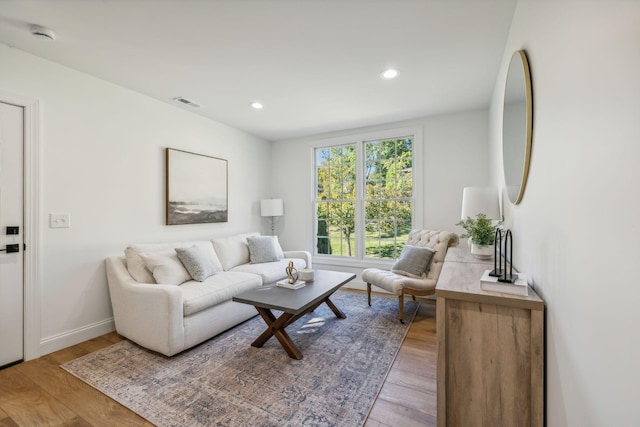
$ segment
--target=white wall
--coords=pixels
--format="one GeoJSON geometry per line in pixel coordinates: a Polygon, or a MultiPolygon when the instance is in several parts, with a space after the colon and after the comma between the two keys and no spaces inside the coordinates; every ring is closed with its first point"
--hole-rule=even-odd
{"type": "Polygon", "coordinates": [[[0,44],[0,91],[37,99],[41,102],[41,230],[40,274],[41,316],[38,348],[42,354],[68,346],[113,329],[104,265],[105,256],[121,254],[127,243],[189,240],[256,230],[267,232],[267,226],[259,216],[258,201],[267,196],[270,185],[270,143],[240,131],[109,83],[0,44]],[[164,226],[164,147],[176,148],[227,159],[229,168],[229,222],[220,224],[164,226]],[[51,212],[66,212],[71,214],[71,229],[49,229],[47,216],[51,212]]]}
{"type": "Polygon", "coordinates": [[[517,5],[490,111],[494,181],[503,186],[500,151],[502,102],[505,72],[513,50],[525,49],[528,55],[533,82],[534,122],[532,157],[528,184],[521,205],[513,206],[506,202],[506,219],[514,234],[516,268],[530,274],[537,290],[546,302],[546,344],[547,424],[553,426],[640,426],[637,407],[640,349],[637,329],[640,325],[640,287],[635,278],[640,252],[640,193],[636,187],[640,179],[640,76],[640,2],[628,0],[551,1],[521,0],[517,5]]]}
{"type": "MultiPolygon", "coordinates": [[[[283,198],[285,206],[285,215],[277,220],[276,231],[284,248],[303,248],[313,253],[315,246],[313,235],[313,146],[323,140],[399,128],[415,128],[422,132],[424,165],[423,176],[423,190],[424,196],[422,225],[426,228],[464,232],[455,225],[460,219],[463,186],[488,185],[490,181],[488,142],[489,131],[488,110],[483,109],[436,116],[420,119],[318,135],[301,139],[278,141],[273,144],[272,161],[274,172],[272,192],[273,197],[283,198]]],[[[351,261],[348,266],[337,264],[322,264],[322,268],[330,268],[360,274],[362,265],[355,267],[351,261]]],[[[350,286],[359,288],[363,285],[358,277],[350,286]]],[[[316,258],[315,265],[321,266],[316,258]]]]}

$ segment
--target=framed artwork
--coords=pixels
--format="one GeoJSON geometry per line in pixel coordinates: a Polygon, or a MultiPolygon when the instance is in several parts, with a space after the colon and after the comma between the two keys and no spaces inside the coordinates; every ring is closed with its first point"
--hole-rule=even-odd
{"type": "Polygon", "coordinates": [[[228,161],[223,159],[174,149],[166,148],[166,225],[228,222],[228,161]]]}

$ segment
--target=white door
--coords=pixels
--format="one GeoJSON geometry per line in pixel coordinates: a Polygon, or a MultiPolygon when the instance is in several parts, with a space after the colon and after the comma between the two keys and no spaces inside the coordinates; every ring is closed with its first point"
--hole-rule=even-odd
{"type": "Polygon", "coordinates": [[[23,108],[7,104],[0,103],[0,367],[23,360],[23,312],[24,308],[23,297],[23,238],[24,234],[23,223],[23,179],[24,113],[23,108]]]}

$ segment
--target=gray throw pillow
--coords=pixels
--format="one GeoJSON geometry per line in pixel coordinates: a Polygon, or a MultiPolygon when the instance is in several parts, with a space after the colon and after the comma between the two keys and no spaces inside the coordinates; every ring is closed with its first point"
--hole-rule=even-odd
{"type": "Polygon", "coordinates": [[[255,236],[247,238],[250,256],[250,263],[262,263],[278,261],[279,259],[274,240],[272,236],[255,236]]]}
{"type": "Polygon", "coordinates": [[[394,265],[391,270],[394,273],[414,278],[424,278],[429,267],[435,251],[430,248],[405,245],[400,257],[394,265]]]}
{"type": "Polygon", "coordinates": [[[194,280],[201,282],[207,278],[215,274],[215,265],[214,261],[207,253],[204,249],[196,246],[185,248],[175,248],[175,250],[179,259],[194,280]]]}

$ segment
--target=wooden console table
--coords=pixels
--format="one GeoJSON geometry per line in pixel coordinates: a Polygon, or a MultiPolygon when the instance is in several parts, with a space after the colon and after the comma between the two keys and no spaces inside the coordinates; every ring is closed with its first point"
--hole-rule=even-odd
{"type": "Polygon", "coordinates": [[[493,260],[485,261],[472,256],[464,242],[457,247],[449,248],[436,288],[437,308],[438,363],[437,374],[437,426],[543,426],[544,419],[544,301],[530,288],[528,297],[484,291],[480,288],[480,279],[484,270],[493,269],[493,260]]]}

